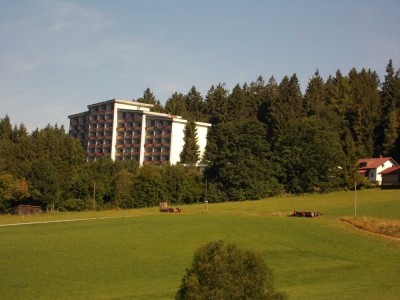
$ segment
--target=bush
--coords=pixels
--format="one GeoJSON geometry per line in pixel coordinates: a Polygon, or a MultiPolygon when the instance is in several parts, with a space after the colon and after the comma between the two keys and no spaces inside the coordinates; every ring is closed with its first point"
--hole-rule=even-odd
{"type": "Polygon", "coordinates": [[[61,211],[82,211],[86,209],[86,204],[84,200],[73,198],[69,198],[71,199],[68,199],[59,203],[58,206],[58,210],[61,211]]]}
{"type": "Polygon", "coordinates": [[[207,244],[196,250],[191,267],[187,269],[186,274],[182,279],[182,283],[176,295],[176,300],[205,299],[217,299],[221,300],[240,299],[286,299],[286,295],[275,291],[273,284],[273,274],[260,255],[252,251],[247,251],[239,249],[235,244],[226,244],[222,241],[215,241],[207,244]]]}

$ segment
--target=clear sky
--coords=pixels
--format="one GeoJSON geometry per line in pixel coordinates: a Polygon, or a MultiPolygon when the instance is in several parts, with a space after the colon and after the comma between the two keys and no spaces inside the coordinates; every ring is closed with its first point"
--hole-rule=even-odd
{"type": "Polygon", "coordinates": [[[114,0],[61,1],[49,0],[0,0],[0,119],[8,114],[13,124],[23,122],[29,131],[51,124],[63,124],[68,129],[69,124],[67,116],[86,110],[87,105],[114,98],[135,99],[141,96],[146,87],[150,87],[162,104],[176,91],[186,94],[193,84],[204,96],[211,85],[225,82],[228,89],[232,89],[235,84],[255,81],[260,74],[267,80],[273,75],[278,82],[286,75],[297,74],[304,92],[310,78],[318,68],[324,79],[338,69],[346,74],[353,66],[357,69],[370,68],[376,71],[383,80],[387,63],[392,58],[396,69],[400,64],[400,0],[369,1],[365,0],[299,0],[295,1],[239,0],[175,0],[114,0]]]}

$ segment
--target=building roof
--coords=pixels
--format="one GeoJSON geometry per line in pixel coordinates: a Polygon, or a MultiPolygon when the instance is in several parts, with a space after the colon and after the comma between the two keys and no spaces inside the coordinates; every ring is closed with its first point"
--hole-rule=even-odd
{"type": "Polygon", "coordinates": [[[384,164],[385,162],[390,161],[395,165],[398,166],[399,164],[390,157],[380,157],[378,158],[370,158],[360,159],[357,161],[357,165],[358,165],[360,169],[375,169],[384,164]]]}
{"type": "Polygon", "coordinates": [[[106,104],[119,103],[135,106],[140,107],[145,107],[150,108],[154,107],[154,105],[135,101],[133,100],[122,99],[118,99],[114,98],[116,99],[112,99],[105,101],[96,103],[88,105],[87,107],[89,108],[106,104]]]}
{"type": "Polygon", "coordinates": [[[400,166],[394,166],[392,167],[387,169],[379,173],[382,175],[395,174],[400,174],[400,166]]]}

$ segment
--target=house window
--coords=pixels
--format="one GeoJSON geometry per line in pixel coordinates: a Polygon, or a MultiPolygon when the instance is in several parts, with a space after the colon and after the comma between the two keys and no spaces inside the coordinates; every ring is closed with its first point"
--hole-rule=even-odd
{"type": "Polygon", "coordinates": [[[371,179],[372,177],[373,179],[374,174],[372,171],[370,174],[371,179]]]}

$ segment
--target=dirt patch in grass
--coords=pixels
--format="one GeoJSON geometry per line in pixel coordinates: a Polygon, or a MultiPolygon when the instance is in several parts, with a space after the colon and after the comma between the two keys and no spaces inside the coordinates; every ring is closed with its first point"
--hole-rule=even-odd
{"type": "Polygon", "coordinates": [[[347,222],[360,229],[387,236],[391,237],[400,238],[400,220],[390,220],[374,219],[364,218],[362,219],[358,219],[344,218],[341,220],[347,222]]]}

